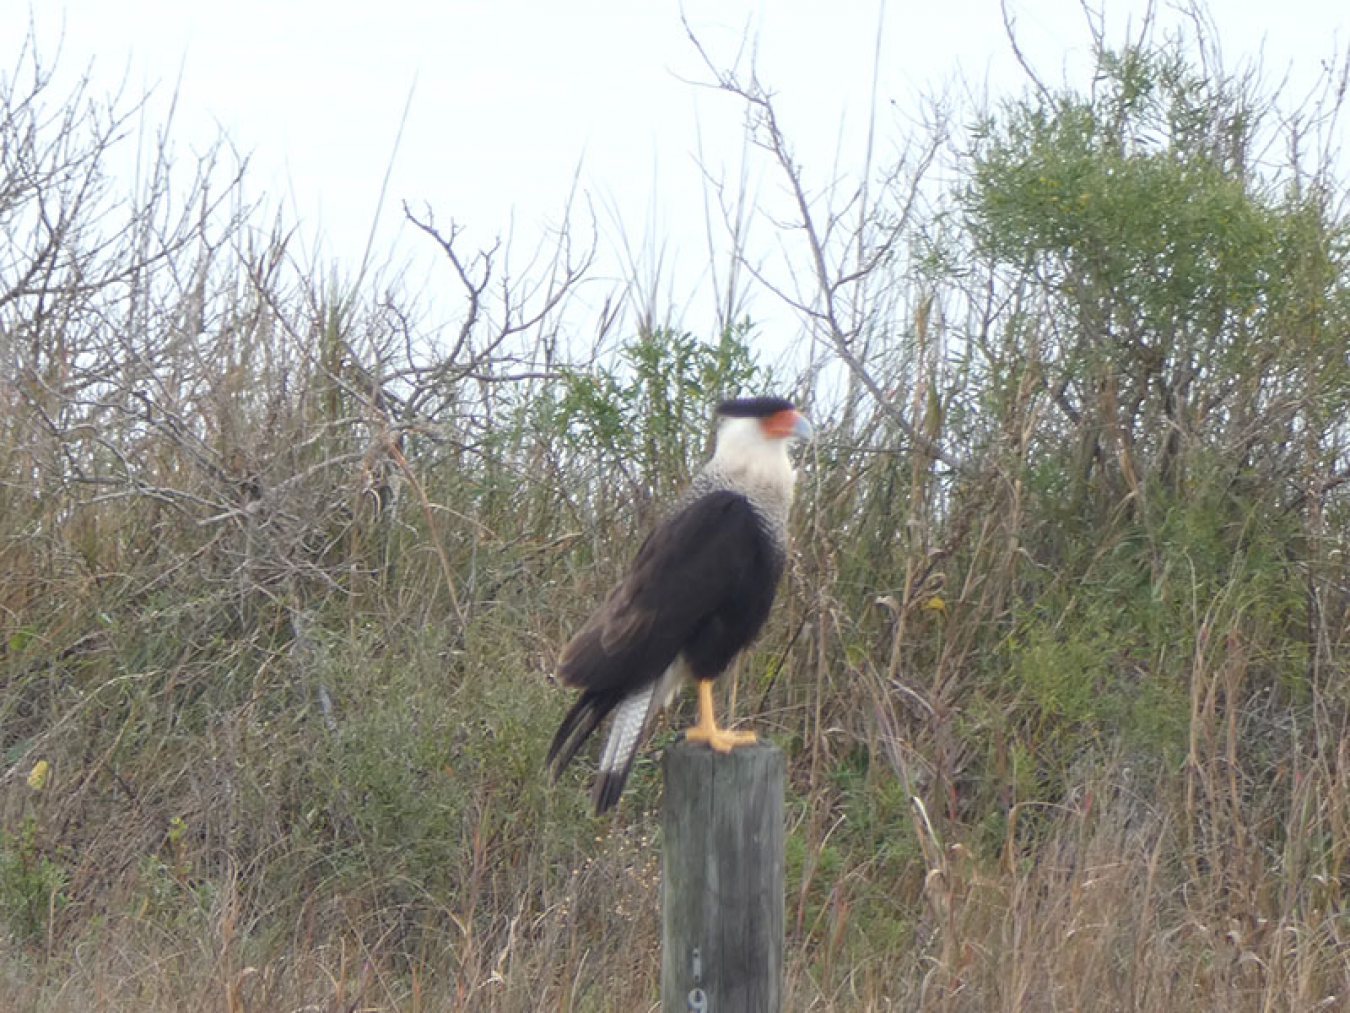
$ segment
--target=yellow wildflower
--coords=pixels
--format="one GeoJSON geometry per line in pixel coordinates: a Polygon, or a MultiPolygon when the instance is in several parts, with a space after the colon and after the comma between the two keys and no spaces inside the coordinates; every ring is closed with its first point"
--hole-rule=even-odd
{"type": "Polygon", "coordinates": [[[40,791],[45,787],[50,773],[50,763],[42,758],[35,763],[27,779],[28,786],[35,791],[40,791]]]}

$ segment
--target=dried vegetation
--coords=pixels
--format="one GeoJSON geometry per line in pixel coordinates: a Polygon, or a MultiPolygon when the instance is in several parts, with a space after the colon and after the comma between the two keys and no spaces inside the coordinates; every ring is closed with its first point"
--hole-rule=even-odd
{"type": "MultiPolygon", "coordinates": [[[[541,775],[543,750],[567,700],[549,681],[553,652],[630,555],[644,523],[702,453],[707,405],[721,392],[771,385],[803,395],[824,435],[804,459],[795,557],[771,631],[736,677],[737,706],[790,753],[789,1008],[801,1010],[1315,1010],[1350,1002],[1350,545],[1350,237],[1334,147],[1345,69],[1298,110],[1281,109],[1255,73],[1227,74],[1204,33],[1168,42],[1148,27],[1128,45],[1099,45],[1099,71],[1086,91],[1039,83],[959,132],[950,118],[851,184],[817,187],[751,69],[709,64],[710,83],[744,105],[756,152],[782,174],[783,264],[738,257],[717,265],[722,332],[709,342],[667,325],[647,292],[575,299],[596,249],[575,220],[519,268],[504,247],[471,252],[461,229],[412,211],[413,233],[442,252],[455,322],[437,327],[392,283],[318,281],[216,157],[185,166],[162,144],[128,193],[107,169],[137,112],[84,91],[56,95],[30,46],[0,80],[0,880],[0,1006],[29,1009],[426,1010],[650,1010],[659,970],[655,764],[643,760],[616,819],[591,820],[577,774],[551,789],[541,775]],[[813,335],[811,361],[769,371],[755,328],[732,312],[751,284],[779,293],[813,335]]],[[[746,211],[710,174],[710,196],[739,238],[746,211]]]]}

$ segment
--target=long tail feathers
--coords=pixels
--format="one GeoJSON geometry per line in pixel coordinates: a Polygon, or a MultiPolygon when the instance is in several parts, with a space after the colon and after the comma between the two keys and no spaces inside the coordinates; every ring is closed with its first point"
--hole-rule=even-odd
{"type": "Polygon", "coordinates": [[[637,753],[645,738],[656,713],[669,704],[678,686],[689,677],[688,668],[682,659],[677,658],[656,681],[625,695],[618,690],[584,692],[564,717],[551,743],[546,763],[555,781],[601,722],[613,711],[614,717],[605,744],[601,751],[593,794],[594,809],[599,816],[613,807],[622,793],[637,753]]]}
{"type": "Polygon", "coordinates": [[[620,701],[620,697],[613,693],[586,692],[582,695],[567,713],[554,736],[547,756],[546,765],[555,781],[571,761],[585,741],[608,714],[620,701]]]}
{"type": "Polygon", "coordinates": [[[593,801],[596,814],[603,814],[616,804],[622,792],[648,725],[657,686],[653,684],[620,700],[614,709],[614,715],[607,740],[600,756],[598,772],[593,791],[593,801]]]}
{"type": "Polygon", "coordinates": [[[648,724],[657,687],[652,685],[626,697],[615,693],[584,693],[567,713],[555,734],[545,763],[555,781],[602,721],[613,711],[614,718],[600,756],[592,800],[598,816],[616,805],[625,785],[648,724]]]}

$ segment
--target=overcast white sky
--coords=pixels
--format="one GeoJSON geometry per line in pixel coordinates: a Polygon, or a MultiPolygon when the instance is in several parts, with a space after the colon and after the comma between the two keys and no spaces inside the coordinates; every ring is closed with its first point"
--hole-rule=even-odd
{"type": "MultiPolygon", "coordinates": [[[[44,55],[61,49],[59,68],[70,75],[90,67],[96,88],[154,89],[161,104],[179,88],[175,137],[181,149],[203,149],[222,128],[240,150],[251,153],[252,189],[284,200],[309,244],[322,237],[323,261],[355,266],[360,259],[406,100],[413,97],[377,248],[385,253],[425,243],[400,224],[399,201],[431,205],[440,220],[457,219],[483,244],[513,225],[522,242],[556,220],[579,165],[581,189],[637,240],[649,229],[692,278],[707,250],[701,238],[700,173],[694,157],[701,135],[704,158],[715,165],[733,165],[740,152],[739,111],[729,99],[685,83],[701,71],[680,23],[681,9],[717,58],[730,61],[748,28],[756,41],[759,75],[777,91],[780,111],[808,170],[828,174],[842,133],[846,164],[866,120],[879,11],[884,10],[880,98],[899,110],[884,122],[903,124],[920,93],[940,91],[958,78],[996,92],[1023,86],[1006,41],[997,0],[683,0],[424,0],[321,0],[0,0],[0,67],[11,67],[31,17],[44,55]]],[[[1263,51],[1268,77],[1303,75],[1345,45],[1349,18],[1344,0],[1216,0],[1214,18],[1230,63],[1263,51]]],[[[1026,53],[1053,80],[1080,67],[1088,36],[1077,0],[1009,0],[1026,53]]],[[[1113,35],[1141,16],[1145,3],[1106,0],[1113,35]]]]}

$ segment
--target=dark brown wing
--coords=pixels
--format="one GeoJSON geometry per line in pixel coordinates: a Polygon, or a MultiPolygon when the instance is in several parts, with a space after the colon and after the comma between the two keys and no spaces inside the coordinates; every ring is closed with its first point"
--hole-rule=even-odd
{"type": "Polygon", "coordinates": [[[726,614],[743,611],[738,603],[761,598],[766,590],[755,583],[768,580],[767,600],[771,602],[780,567],[764,566],[775,553],[746,498],[731,491],[717,491],[698,498],[662,523],[644,542],[631,571],[562,652],[558,675],[567,684],[593,692],[632,691],[657,679],[684,648],[704,634],[710,624],[724,623],[726,614]]]}

